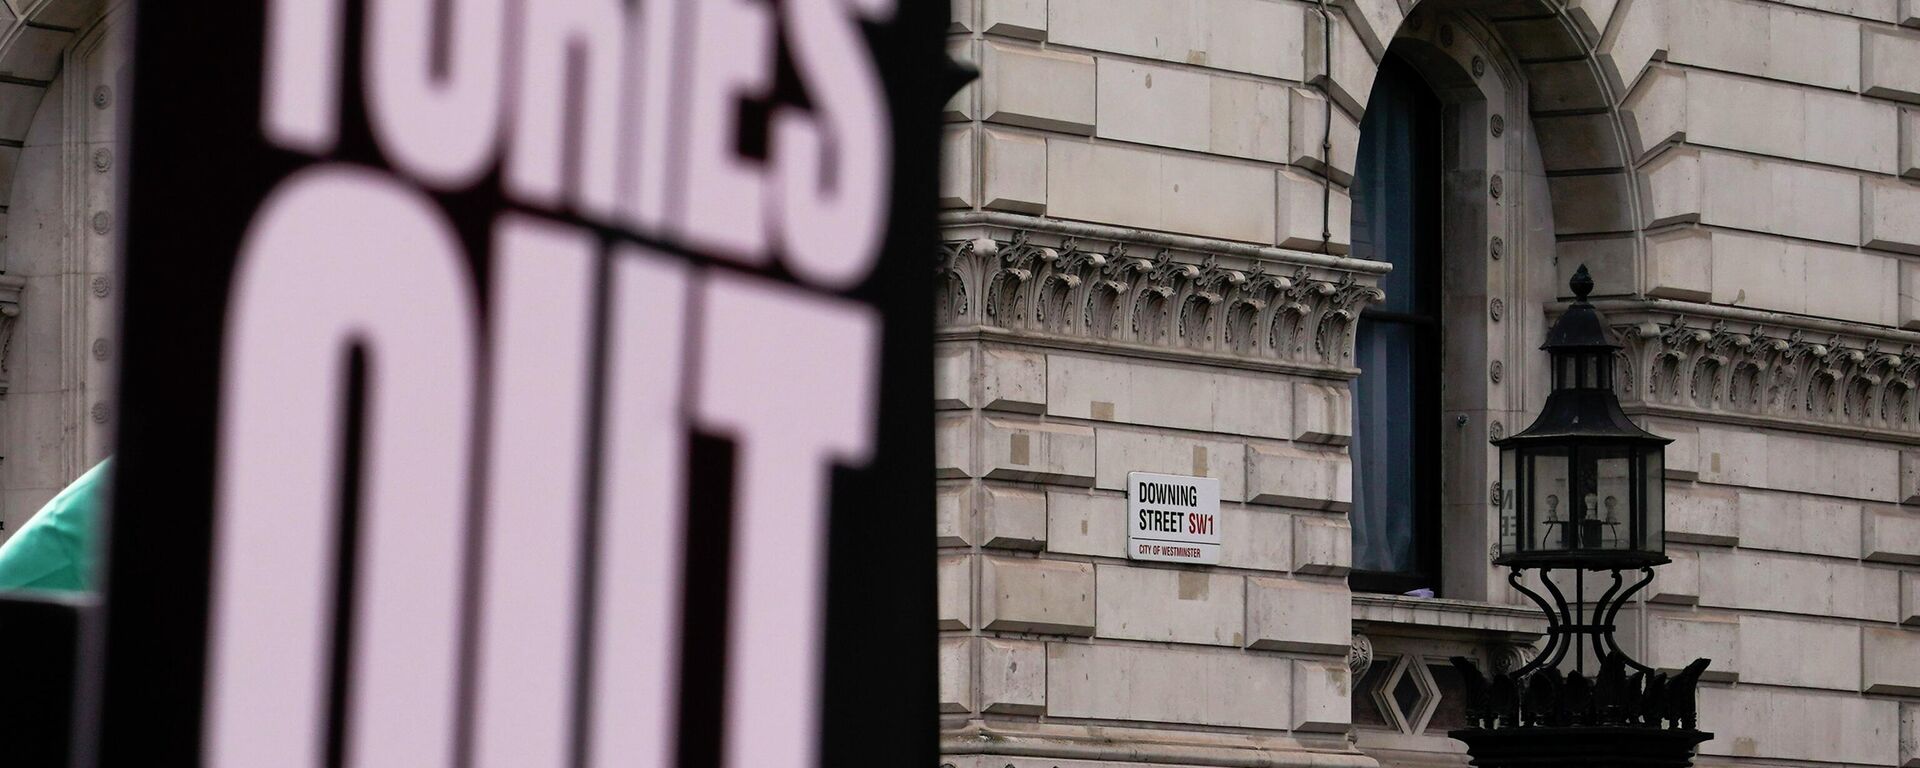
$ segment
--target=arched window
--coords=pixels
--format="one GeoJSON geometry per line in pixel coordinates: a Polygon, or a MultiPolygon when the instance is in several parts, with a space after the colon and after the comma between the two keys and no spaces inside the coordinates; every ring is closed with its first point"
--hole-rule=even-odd
{"type": "Polygon", "coordinates": [[[1441,293],[1441,102],[1413,67],[1393,54],[1382,60],[1363,119],[1352,193],[1352,249],[1356,257],[1391,263],[1394,269],[1381,282],[1387,298],[1361,315],[1355,361],[1363,373],[1355,382],[1353,457],[1354,475],[1352,588],[1357,591],[1401,593],[1426,587],[1438,591],[1441,499],[1440,483],[1441,293]]]}

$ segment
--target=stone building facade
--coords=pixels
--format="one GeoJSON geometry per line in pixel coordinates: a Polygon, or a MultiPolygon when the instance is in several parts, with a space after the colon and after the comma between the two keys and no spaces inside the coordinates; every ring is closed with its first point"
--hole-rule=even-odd
{"type": "Polygon", "coordinates": [[[949,52],[982,73],[947,105],[942,244],[936,265],[939,614],[943,761],[959,768],[1462,765],[1460,690],[1444,659],[1460,653],[1502,669],[1532,658],[1546,624],[1489,563],[1498,469],[1488,440],[1523,429],[1548,391],[1544,335],[1581,263],[1597,278],[1596,300],[1624,348],[1616,387],[1630,415],[1675,442],[1667,451],[1668,564],[1620,619],[1628,650],[1663,670],[1709,656],[1699,764],[1920,766],[1920,473],[1920,1],[1893,0],[954,0],[949,52]],[[1396,318],[1395,291],[1430,291],[1430,363],[1410,386],[1425,446],[1385,465],[1417,465],[1426,579],[1431,599],[1361,577],[1366,435],[1393,432],[1368,400],[1368,378],[1409,375],[1367,349],[1366,324],[1396,318]],[[1388,271],[1365,193],[1397,179],[1370,115],[1391,81],[1426,93],[1438,156],[1416,181],[1438,218],[1419,268],[1388,271]],[[1169,565],[1128,559],[1125,476],[1137,471],[1216,477],[1221,487],[1223,543],[1218,565],[1169,565]]]}
{"type": "Polygon", "coordinates": [[[116,128],[126,104],[125,46],[118,39],[128,18],[125,0],[0,0],[0,537],[8,536],[60,489],[111,452],[115,343],[116,178],[125,160],[116,128]]]}
{"type": "MultiPolygon", "coordinates": [[[[943,232],[936,268],[937,551],[942,762],[963,768],[1459,766],[1459,690],[1443,659],[1463,654],[1504,669],[1530,658],[1546,626],[1492,567],[1494,454],[1486,440],[1525,428],[1548,391],[1542,340],[1575,266],[1588,264],[1623,350],[1619,391],[1631,414],[1666,437],[1670,564],[1622,619],[1629,650],[1662,669],[1713,659],[1702,697],[1702,765],[1920,766],[1920,73],[1920,0],[954,0],[949,51],[982,71],[947,107],[943,232]],[[1413,71],[1434,100],[1440,151],[1429,174],[1439,220],[1426,270],[1435,318],[1424,453],[1428,598],[1356,578],[1357,438],[1381,427],[1355,400],[1368,378],[1392,375],[1364,362],[1362,328],[1400,295],[1353,200],[1369,173],[1363,130],[1381,72],[1413,71]],[[1218,565],[1160,565],[1126,558],[1125,475],[1137,471],[1207,476],[1221,483],[1223,544],[1218,565]]],[[[115,121],[125,105],[124,1],[0,0],[0,537],[109,449],[112,425],[115,121]]]]}

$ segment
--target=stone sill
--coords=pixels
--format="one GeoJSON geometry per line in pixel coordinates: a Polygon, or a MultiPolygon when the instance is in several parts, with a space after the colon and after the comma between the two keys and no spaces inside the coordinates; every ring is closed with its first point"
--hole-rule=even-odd
{"type": "Polygon", "coordinates": [[[1352,596],[1353,620],[1356,631],[1384,635],[1403,635],[1427,637],[1450,636],[1514,643],[1532,643],[1545,635],[1548,625],[1546,617],[1534,608],[1465,600],[1357,593],[1352,596]]]}
{"type": "Polygon", "coordinates": [[[1196,731],[1173,731],[1145,726],[1106,726],[1048,723],[971,721],[959,727],[943,726],[940,735],[940,753],[943,758],[958,756],[1026,757],[1157,764],[1185,767],[1201,765],[1223,768],[1379,768],[1379,762],[1345,745],[1345,738],[1330,734],[1325,746],[1276,732],[1274,736],[1196,731]]]}

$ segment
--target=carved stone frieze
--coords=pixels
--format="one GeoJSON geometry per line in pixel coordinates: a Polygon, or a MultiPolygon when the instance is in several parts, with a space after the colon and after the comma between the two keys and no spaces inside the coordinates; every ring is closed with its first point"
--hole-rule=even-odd
{"type": "Polygon", "coordinates": [[[25,282],[24,278],[12,275],[0,275],[0,395],[6,394],[10,388],[11,374],[10,367],[13,359],[11,349],[20,314],[20,301],[25,282]]]}
{"type": "Polygon", "coordinates": [[[1679,313],[1628,313],[1608,313],[1622,347],[1616,384],[1625,407],[1716,414],[1751,420],[1764,420],[1920,437],[1920,334],[1862,327],[1853,332],[1837,327],[1798,327],[1747,317],[1704,317],[1679,313]]]}
{"type": "Polygon", "coordinates": [[[1371,274],[1285,261],[1193,252],[1117,239],[1095,239],[1035,229],[981,231],[982,236],[944,241],[936,264],[936,323],[940,328],[991,327],[1032,335],[1089,340],[1166,350],[1187,350],[1352,373],[1354,334],[1359,311],[1383,297],[1371,274]]]}

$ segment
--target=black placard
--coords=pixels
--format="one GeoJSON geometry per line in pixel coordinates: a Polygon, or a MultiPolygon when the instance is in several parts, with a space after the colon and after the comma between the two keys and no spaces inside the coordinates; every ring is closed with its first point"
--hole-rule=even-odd
{"type": "Polygon", "coordinates": [[[130,152],[125,198],[122,372],[103,648],[90,676],[99,704],[80,755],[103,766],[578,765],[924,765],[934,761],[933,577],[924,546],[930,539],[930,290],[944,4],[908,0],[271,0],[195,9],[148,2],[137,8],[130,152]]]}
{"type": "Polygon", "coordinates": [[[10,661],[0,701],[0,722],[8,723],[7,754],[10,761],[29,766],[58,766],[66,764],[75,734],[73,720],[76,705],[74,672],[80,651],[83,620],[91,606],[88,600],[21,592],[0,597],[0,657],[10,661]]]}

